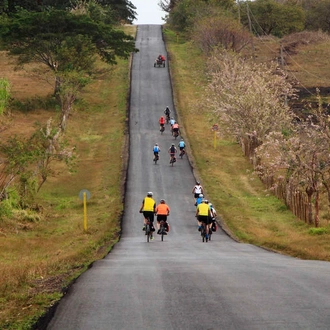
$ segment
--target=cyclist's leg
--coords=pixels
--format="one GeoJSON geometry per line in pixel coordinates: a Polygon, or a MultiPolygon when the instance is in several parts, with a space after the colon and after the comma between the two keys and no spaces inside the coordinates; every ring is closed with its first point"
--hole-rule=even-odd
{"type": "Polygon", "coordinates": [[[197,217],[198,231],[201,231],[202,227],[202,221],[200,216],[197,217]]]}
{"type": "Polygon", "coordinates": [[[160,232],[160,223],[161,219],[159,215],[157,215],[157,225],[156,223],[157,229],[157,234],[161,233],[160,232]]]}

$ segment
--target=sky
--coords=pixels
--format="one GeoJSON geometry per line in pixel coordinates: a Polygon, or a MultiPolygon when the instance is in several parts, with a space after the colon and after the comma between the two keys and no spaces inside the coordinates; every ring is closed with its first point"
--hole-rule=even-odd
{"type": "Polygon", "coordinates": [[[138,8],[136,9],[137,15],[137,20],[134,21],[133,24],[164,24],[164,22],[161,18],[165,16],[165,12],[161,10],[158,4],[160,0],[129,0],[138,8]]]}

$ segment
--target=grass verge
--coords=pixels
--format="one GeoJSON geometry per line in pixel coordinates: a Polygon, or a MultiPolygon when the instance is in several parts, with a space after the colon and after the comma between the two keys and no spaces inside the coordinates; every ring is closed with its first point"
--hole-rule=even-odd
{"type": "MultiPolygon", "coordinates": [[[[0,281],[0,329],[31,329],[50,307],[59,300],[70,283],[89,267],[93,261],[104,257],[118,240],[121,229],[120,224],[123,208],[123,189],[122,184],[126,166],[123,148],[127,147],[127,101],[129,93],[129,66],[127,60],[119,60],[118,65],[106,73],[86,89],[69,119],[66,133],[66,137],[70,144],[75,146],[77,154],[77,167],[75,173],[68,173],[60,166],[56,168],[57,175],[49,179],[39,194],[37,202],[43,209],[40,219],[28,220],[32,217],[23,216],[17,217],[15,221],[0,221],[1,234],[0,249],[1,270],[0,281]],[[91,196],[87,203],[87,232],[83,229],[83,204],[79,197],[79,192],[83,189],[90,190],[91,196]]],[[[46,99],[52,88],[42,81],[36,82],[35,77],[29,90],[29,79],[26,72],[10,71],[5,53],[1,53],[0,64],[7,68],[5,77],[11,81],[13,96],[23,104],[28,102],[26,95],[40,95],[46,99]],[[20,74],[24,85],[20,85],[20,74]],[[21,89],[25,90],[24,95],[20,94],[21,89]]],[[[17,133],[29,135],[35,121],[45,122],[50,117],[57,118],[56,110],[38,108],[30,109],[23,114],[21,110],[13,111],[10,115],[10,124],[7,130],[2,133],[1,138],[17,133]]]]}
{"type": "MultiPolygon", "coordinates": [[[[295,218],[282,202],[267,192],[259,179],[253,172],[252,166],[244,156],[238,144],[219,135],[214,143],[214,134],[211,129],[213,124],[217,123],[215,119],[203,109],[204,100],[202,92],[206,83],[204,72],[205,57],[189,42],[182,40],[168,29],[164,29],[165,38],[170,60],[170,64],[176,108],[179,115],[178,119],[183,129],[184,138],[189,139],[188,154],[195,170],[195,174],[201,181],[206,191],[206,196],[212,202],[221,218],[223,226],[229,229],[232,235],[243,242],[254,244],[296,257],[308,259],[330,260],[329,230],[322,230],[315,234],[310,231],[310,226],[295,218]],[[187,54],[189,54],[189,61],[187,61],[187,54]]],[[[329,228],[327,222],[323,221],[322,226],[329,228]]],[[[261,44],[258,49],[263,49],[261,44]]],[[[261,54],[260,59],[265,57],[261,54]]]]}

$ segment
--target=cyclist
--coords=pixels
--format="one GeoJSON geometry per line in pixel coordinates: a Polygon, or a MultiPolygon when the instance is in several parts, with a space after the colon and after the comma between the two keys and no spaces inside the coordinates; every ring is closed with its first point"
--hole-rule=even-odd
{"type": "Polygon", "coordinates": [[[165,129],[165,120],[164,116],[160,116],[159,121],[159,126],[160,124],[159,130],[162,131],[162,129],[165,129]]]}
{"type": "Polygon", "coordinates": [[[178,136],[180,134],[179,125],[176,121],[175,121],[173,125],[172,126],[172,135],[176,132],[178,136]]]}
{"type": "Polygon", "coordinates": [[[158,60],[164,62],[165,60],[164,54],[163,56],[161,53],[158,57],[158,60]]]}
{"type": "Polygon", "coordinates": [[[179,142],[178,146],[180,150],[180,154],[183,153],[184,155],[185,151],[184,149],[185,147],[185,143],[183,139],[181,138],[180,142],[179,142]]]}
{"type": "Polygon", "coordinates": [[[197,206],[202,202],[204,197],[203,194],[199,194],[199,196],[196,200],[195,206],[197,206]]]}
{"type": "Polygon", "coordinates": [[[212,203],[209,203],[209,206],[211,211],[212,219],[215,219],[217,217],[217,213],[215,208],[214,208],[212,203]]]}
{"type": "Polygon", "coordinates": [[[192,194],[194,194],[194,198],[196,202],[197,197],[198,198],[200,194],[204,194],[203,188],[198,180],[197,182],[196,180],[196,185],[193,187],[192,194]]]}
{"type": "Polygon", "coordinates": [[[210,226],[212,230],[212,231],[216,231],[217,229],[217,225],[216,221],[217,213],[212,203],[209,203],[209,205],[211,212],[212,219],[211,226],[210,226]]]}
{"type": "Polygon", "coordinates": [[[157,143],[156,143],[154,147],[153,148],[154,156],[154,160],[156,160],[156,156],[159,160],[159,156],[160,148],[157,143]]]}
{"type": "Polygon", "coordinates": [[[173,162],[177,161],[176,160],[175,155],[177,153],[177,149],[174,144],[173,142],[171,146],[168,150],[169,155],[170,153],[170,163],[171,165],[171,160],[173,157],[173,162]]]}
{"type": "Polygon", "coordinates": [[[167,117],[169,121],[170,117],[171,111],[169,107],[170,106],[167,106],[164,111],[164,113],[166,117],[166,119],[167,117]]]}
{"type": "Polygon", "coordinates": [[[209,222],[207,226],[210,233],[212,230],[212,226],[214,218],[213,219],[213,214],[211,206],[212,204],[211,205],[207,199],[206,200],[205,198],[204,203],[207,204],[210,210],[209,222]]]}
{"type": "Polygon", "coordinates": [[[170,122],[171,127],[171,131],[173,134],[172,127],[174,125],[175,121],[176,120],[172,117],[171,117],[170,122]]]}
{"type": "Polygon", "coordinates": [[[152,192],[148,192],[146,197],[143,199],[142,204],[140,208],[140,213],[143,213],[144,219],[144,224],[143,229],[145,232],[145,228],[147,221],[148,217],[149,218],[151,225],[151,234],[150,238],[153,239],[153,237],[152,232],[155,231],[153,224],[154,219],[154,215],[156,207],[156,203],[154,199],[152,198],[153,194],[152,192]]]}
{"type": "MultiPolygon", "coordinates": [[[[157,234],[160,234],[160,221],[162,221],[162,219],[165,223],[165,227],[167,230],[168,226],[167,221],[167,215],[168,217],[170,213],[170,209],[169,207],[166,203],[164,199],[161,199],[159,204],[156,206],[157,224],[157,230],[158,228],[157,234]]],[[[164,232],[165,235],[167,235],[167,232],[164,232]]]]}
{"type": "Polygon", "coordinates": [[[202,228],[202,224],[204,224],[206,232],[205,238],[208,239],[209,229],[210,218],[211,214],[210,210],[209,205],[205,203],[205,200],[203,200],[202,203],[197,206],[196,212],[196,216],[198,220],[198,225],[199,225],[198,229],[200,232],[202,228]]]}

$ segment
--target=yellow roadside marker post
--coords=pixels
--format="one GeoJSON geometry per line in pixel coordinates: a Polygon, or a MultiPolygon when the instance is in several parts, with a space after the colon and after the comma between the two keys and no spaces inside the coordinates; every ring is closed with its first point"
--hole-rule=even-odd
{"type": "Polygon", "coordinates": [[[88,229],[87,220],[87,200],[89,200],[91,195],[90,196],[90,192],[86,189],[84,189],[79,192],[79,198],[83,201],[84,219],[83,224],[84,232],[86,233],[88,229]]]}
{"type": "Polygon", "coordinates": [[[216,149],[216,134],[219,128],[217,124],[215,124],[212,126],[212,130],[214,133],[214,149],[216,149]]]}

